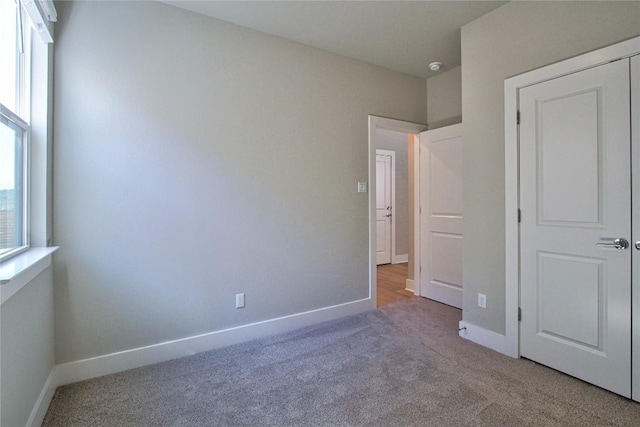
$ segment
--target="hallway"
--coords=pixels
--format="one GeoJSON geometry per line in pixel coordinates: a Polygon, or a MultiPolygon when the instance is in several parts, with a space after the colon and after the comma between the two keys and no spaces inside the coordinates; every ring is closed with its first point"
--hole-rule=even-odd
{"type": "Polygon", "coordinates": [[[406,280],[408,276],[408,263],[403,263],[399,264],[386,264],[377,266],[377,308],[407,298],[415,297],[413,292],[406,290],[406,280]]]}

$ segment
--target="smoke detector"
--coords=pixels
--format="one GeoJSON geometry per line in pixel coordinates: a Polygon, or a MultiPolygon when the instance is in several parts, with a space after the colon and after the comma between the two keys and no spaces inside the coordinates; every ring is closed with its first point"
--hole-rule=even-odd
{"type": "Polygon", "coordinates": [[[428,65],[428,66],[431,71],[437,71],[441,68],[442,64],[441,62],[433,62],[428,65]]]}

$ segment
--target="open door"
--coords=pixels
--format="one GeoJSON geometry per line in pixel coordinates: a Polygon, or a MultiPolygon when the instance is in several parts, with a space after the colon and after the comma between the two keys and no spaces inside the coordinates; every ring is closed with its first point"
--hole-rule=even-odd
{"type": "Polygon", "coordinates": [[[445,127],[420,133],[420,263],[421,267],[420,282],[420,295],[462,309],[462,226],[463,222],[462,197],[462,157],[463,151],[462,124],[445,127]]]}

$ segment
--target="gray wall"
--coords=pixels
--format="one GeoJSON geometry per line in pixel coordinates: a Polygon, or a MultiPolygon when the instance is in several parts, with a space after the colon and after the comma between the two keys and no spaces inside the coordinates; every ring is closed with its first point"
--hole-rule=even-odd
{"type": "Polygon", "coordinates": [[[396,177],[396,186],[395,193],[396,197],[394,214],[396,225],[395,231],[396,255],[408,255],[409,251],[408,200],[408,134],[400,132],[384,129],[378,129],[376,139],[378,149],[395,151],[396,177]]]}
{"type": "Polygon", "coordinates": [[[512,2],[464,26],[462,30],[462,108],[465,144],[464,159],[464,253],[463,270],[464,284],[463,317],[465,321],[499,333],[505,333],[504,299],[505,295],[504,194],[504,79],[509,77],[629,38],[640,33],[640,2],[602,2],[512,2]],[[477,308],[477,292],[487,294],[487,309],[477,308]]]}
{"type": "Polygon", "coordinates": [[[368,114],[419,122],[426,120],[426,81],[167,6],[157,2],[60,2],[55,63],[54,233],[56,245],[62,246],[55,258],[57,364],[77,360],[366,298],[368,293],[368,194],[357,194],[357,182],[368,179],[368,114]],[[235,293],[246,292],[246,309],[234,309],[235,293]]]}
{"type": "Polygon", "coordinates": [[[427,79],[427,121],[429,129],[433,129],[463,122],[462,121],[462,97],[461,66],[445,71],[427,79]]]}
{"type": "Polygon", "coordinates": [[[0,311],[0,322],[1,350],[0,359],[1,395],[0,425],[9,427],[25,425],[54,364],[54,330],[53,321],[54,313],[52,268],[49,267],[4,303],[0,311]]]}

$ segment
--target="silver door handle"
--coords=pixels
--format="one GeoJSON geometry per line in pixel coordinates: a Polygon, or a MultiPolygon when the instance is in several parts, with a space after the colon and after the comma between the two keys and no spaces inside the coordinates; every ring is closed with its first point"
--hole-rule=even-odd
{"type": "Polygon", "coordinates": [[[392,215],[393,214],[388,214],[384,216],[390,218],[392,215]]]}
{"type": "Polygon", "coordinates": [[[626,239],[622,238],[616,238],[611,242],[607,242],[597,243],[596,245],[601,247],[605,247],[614,248],[619,250],[623,250],[628,248],[629,247],[629,243],[626,239]]]}
{"type": "Polygon", "coordinates": [[[640,250],[640,241],[636,241],[634,245],[637,250],[640,250]]]}

